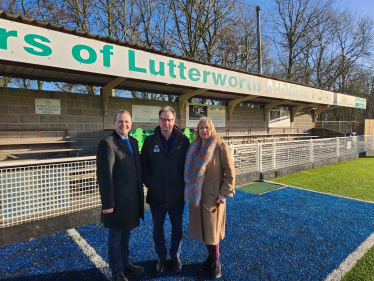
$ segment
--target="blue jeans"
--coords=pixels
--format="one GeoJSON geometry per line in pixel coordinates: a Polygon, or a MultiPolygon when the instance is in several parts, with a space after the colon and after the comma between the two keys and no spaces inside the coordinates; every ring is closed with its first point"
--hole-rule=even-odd
{"type": "Polygon", "coordinates": [[[129,248],[128,248],[130,237],[131,231],[126,231],[115,229],[109,229],[108,244],[108,251],[109,267],[111,268],[113,277],[121,274],[126,266],[129,265],[129,248]]]}
{"type": "Polygon", "coordinates": [[[165,208],[161,206],[154,205],[150,205],[151,210],[152,214],[153,228],[153,236],[155,244],[155,250],[160,260],[166,258],[167,252],[164,233],[164,222],[166,217],[166,213],[168,213],[172,227],[171,247],[169,248],[171,258],[178,258],[180,254],[181,250],[182,232],[182,223],[183,217],[184,205],[169,208],[165,208]]]}

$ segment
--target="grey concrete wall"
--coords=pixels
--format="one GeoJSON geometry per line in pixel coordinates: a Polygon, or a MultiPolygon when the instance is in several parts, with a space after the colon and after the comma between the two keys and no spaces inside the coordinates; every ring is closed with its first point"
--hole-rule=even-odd
{"type": "MultiPolygon", "coordinates": [[[[111,132],[114,114],[121,108],[132,112],[132,105],[171,106],[178,112],[178,102],[174,102],[113,97],[109,97],[109,117],[104,117],[102,107],[102,96],[64,92],[30,90],[7,88],[0,88],[0,142],[30,141],[51,139],[56,140],[65,140],[67,136],[66,129],[70,140],[76,141],[71,147],[82,149],[79,155],[92,155],[96,154],[98,142],[105,136],[111,132]],[[61,103],[61,115],[45,115],[35,114],[35,98],[59,99],[61,103]]],[[[236,106],[234,110],[230,134],[282,133],[303,132],[313,128],[312,117],[310,113],[298,113],[292,126],[287,128],[269,128],[263,117],[263,109],[255,109],[236,106]]],[[[1,146],[1,149],[32,149],[65,148],[64,144],[35,144],[31,145],[1,146]]],[[[159,124],[134,123],[132,128],[153,129],[159,124]]],[[[226,110],[226,128],[216,129],[220,135],[227,135],[229,126],[228,113],[226,110]]],[[[33,154],[23,154],[21,158],[33,158],[47,155],[33,154]]],[[[184,107],[181,127],[184,128],[186,123],[186,116],[184,107]]],[[[64,157],[67,153],[60,153],[64,157]]],[[[179,124],[178,118],[175,124],[179,124]]]]}
{"type": "Polygon", "coordinates": [[[292,127],[295,128],[301,128],[305,130],[305,132],[311,133],[311,131],[314,127],[315,124],[313,122],[313,114],[312,110],[307,110],[304,112],[298,112],[295,116],[295,120],[292,124],[292,127]]]}
{"type": "MultiPolygon", "coordinates": [[[[100,96],[63,92],[29,90],[6,88],[0,88],[0,137],[2,142],[9,141],[62,140],[66,140],[68,129],[68,137],[75,142],[71,147],[83,149],[80,153],[88,155],[95,153],[95,148],[100,140],[103,136],[102,97],[100,96]],[[35,98],[58,99],[61,101],[61,115],[53,115],[35,114],[35,98]]],[[[55,148],[62,148],[66,145],[56,144],[41,144],[39,145],[32,145],[32,149],[55,148]]],[[[22,149],[30,148],[30,145],[20,145],[7,147],[2,146],[2,149],[22,149]]],[[[25,154],[21,158],[32,158],[39,155],[25,154]]],[[[66,153],[60,153],[60,155],[66,155],[66,153]]]]}
{"type": "MultiPolygon", "coordinates": [[[[34,221],[14,226],[4,228],[0,228],[0,247],[7,245],[24,241],[34,238],[52,234],[81,226],[90,224],[100,222],[101,218],[101,207],[91,209],[55,217],[41,220],[34,221]]],[[[144,202],[144,209],[147,210],[149,209],[149,205],[144,202]]]]}
{"type": "MultiPolygon", "coordinates": [[[[0,88],[0,142],[32,141],[41,140],[66,140],[67,135],[66,130],[68,130],[69,140],[75,141],[72,145],[73,148],[81,148],[80,155],[96,155],[98,142],[113,129],[113,118],[115,114],[119,109],[123,109],[127,110],[131,113],[132,105],[151,105],[163,107],[169,105],[173,107],[177,110],[178,103],[172,102],[110,97],[108,107],[110,111],[109,117],[104,117],[102,107],[102,96],[98,95],[93,95],[73,93],[48,91],[29,90],[6,88],[0,88]],[[61,101],[61,115],[47,115],[35,114],[35,98],[58,99],[61,101]]],[[[32,145],[19,145],[1,146],[1,149],[41,149],[64,148],[66,144],[34,144],[32,145]]],[[[143,129],[154,129],[158,124],[133,123],[133,129],[139,127],[143,129]]],[[[47,155],[33,154],[23,154],[22,159],[33,158],[47,155]]],[[[66,155],[66,152],[58,154],[61,156],[66,155]]]]}
{"type": "MultiPolygon", "coordinates": [[[[311,132],[314,126],[313,120],[313,116],[311,112],[301,112],[297,113],[295,117],[295,121],[288,127],[269,128],[268,122],[264,121],[264,109],[258,108],[248,108],[244,107],[236,106],[233,112],[231,124],[230,134],[234,135],[237,134],[253,134],[276,133],[294,133],[311,132]]],[[[228,128],[223,129],[221,128],[217,129],[220,135],[227,135],[228,133],[229,123],[228,112],[226,112],[226,127],[228,128]]]]}
{"type": "Polygon", "coordinates": [[[81,226],[91,224],[100,221],[101,208],[93,208],[95,209],[86,210],[69,214],[64,215],[46,219],[34,221],[14,226],[3,228],[0,229],[0,247],[7,245],[24,241],[34,238],[52,234],[81,226]]]}
{"type": "MultiPolygon", "coordinates": [[[[178,115],[178,102],[161,101],[155,100],[134,99],[115,97],[109,97],[109,107],[110,111],[109,116],[104,118],[104,130],[111,130],[113,127],[113,118],[116,112],[121,109],[124,109],[132,113],[132,105],[140,105],[157,106],[161,108],[166,106],[170,106],[177,111],[177,115],[175,123],[177,126],[179,122],[178,115]]],[[[134,122],[132,128],[133,129],[137,128],[141,128],[144,130],[152,130],[160,124],[156,123],[150,123],[134,122]]],[[[185,126],[185,121],[184,124],[185,126]]]]}

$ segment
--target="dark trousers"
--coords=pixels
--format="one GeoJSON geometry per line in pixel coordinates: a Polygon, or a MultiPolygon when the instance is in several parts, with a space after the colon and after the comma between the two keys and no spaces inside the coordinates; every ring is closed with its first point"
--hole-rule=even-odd
{"type": "Polygon", "coordinates": [[[129,248],[128,248],[130,237],[131,231],[126,231],[114,229],[109,229],[108,244],[108,252],[109,266],[112,271],[112,277],[122,274],[123,270],[129,263],[129,248]]]}
{"type": "Polygon", "coordinates": [[[159,259],[163,259],[167,257],[167,252],[164,233],[164,223],[167,213],[168,213],[172,228],[171,246],[169,250],[171,258],[175,258],[179,257],[181,251],[182,229],[182,224],[184,207],[183,205],[169,208],[165,208],[161,206],[154,205],[150,205],[151,210],[152,214],[153,228],[153,236],[155,244],[155,250],[158,255],[159,259]]]}

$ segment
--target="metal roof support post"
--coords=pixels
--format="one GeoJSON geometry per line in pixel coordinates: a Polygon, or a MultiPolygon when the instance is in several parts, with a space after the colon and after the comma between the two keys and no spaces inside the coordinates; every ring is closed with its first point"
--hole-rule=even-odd
{"type": "Polygon", "coordinates": [[[358,136],[357,135],[355,136],[354,137],[356,145],[357,153],[358,155],[360,153],[359,142],[358,136]]]}
{"type": "Polygon", "coordinates": [[[276,144],[273,139],[272,144],[272,156],[273,170],[276,170],[276,144]]]}
{"type": "Polygon", "coordinates": [[[281,101],[269,104],[266,104],[264,108],[264,121],[269,121],[268,118],[268,114],[272,108],[278,105],[280,105],[293,100],[284,100],[282,101],[281,101]]]}
{"type": "Polygon", "coordinates": [[[318,106],[320,104],[316,104],[317,103],[313,104],[308,104],[296,107],[292,107],[291,114],[291,122],[294,122],[295,116],[300,110],[305,108],[314,107],[318,106]]]}
{"type": "Polygon", "coordinates": [[[260,142],[257,142],[257,149],[256,153],[257,167],[256,167],[258,172],[261,172],[261,149],[260,142]]]}
{"type": "Polygon", "coordinates": [[[314,110],[314,116],[313,121],[315,124],[316,120],[316,119],[319,113],[324,111],[333,109],[338,108],[340,107],[338,106],[330,106],[326,107],[320,108],[314,110]]]}
{"type": "Polygon", "coordinates": [[[241,102],[256,98],[259,95],[254,95],[250,96],[247,96],[239,98],[234,100],[230,100],[229,103],[229,129],[231,129],[232,114],[234,109],[235,108],[237,104],[241,103],[241,102]]]}
{"type": "Polygon", "coordinates": [[[261,10],[260,6],[258,6],[256,7],[257,21],[257,42],[258,60],[258,73],[261,74],[262,74],[262,58],[261,41],[261,31],[260,14],[260,10],[261,10]]]}
{"type": "Polygon", "coordinates": [[[228,145],[230,152],[233,163],[235,162],[235,155],[234,144],[228,144],[228,145]]]}
{"type": "Polygon", "coordinates": [[[188,99],[194,96],[204,92],[208,91],[208,89],[204,89],[200,88],[202,89],[198,89],[191,92],[189,92],[179,96],[179,110],[178,108],[179,114],[178,116],[179,120],[179,125],[180,129],[182,127],[183,109],[188,99]]]}
{"type": "Polygon", "coordinates": [[[105,86],[102,88],[103,98],[103,116],[108,118],[109,114],[108,106],[109,96],[113,95],[112,94],[112,89],[127,79],[124,77],[117,77],[117,78],[113,80],[105,86]]]}

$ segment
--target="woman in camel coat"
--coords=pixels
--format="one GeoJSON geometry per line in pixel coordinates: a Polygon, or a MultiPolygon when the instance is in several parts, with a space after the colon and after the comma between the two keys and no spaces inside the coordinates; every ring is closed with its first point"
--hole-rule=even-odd
{"type": "Polygon", "coordinates": [[[234,192],[235,170],[228,146],[217,136],[213,122],[208,117],[202,117],[198,125],[196,136],[187,153],[185,168],[185,199],[189,206],[189,236],[193,238],[198,238],[201,242],[206,244],[209,254],[207,260],[199,265],[198,269],[202,271],[211,270],[211,278],[219,278],[221,275],[221,266],[219,260],[219,241],[223,239],[225,235],[226,199],[227,196],[233,197],[234,192]]]}

